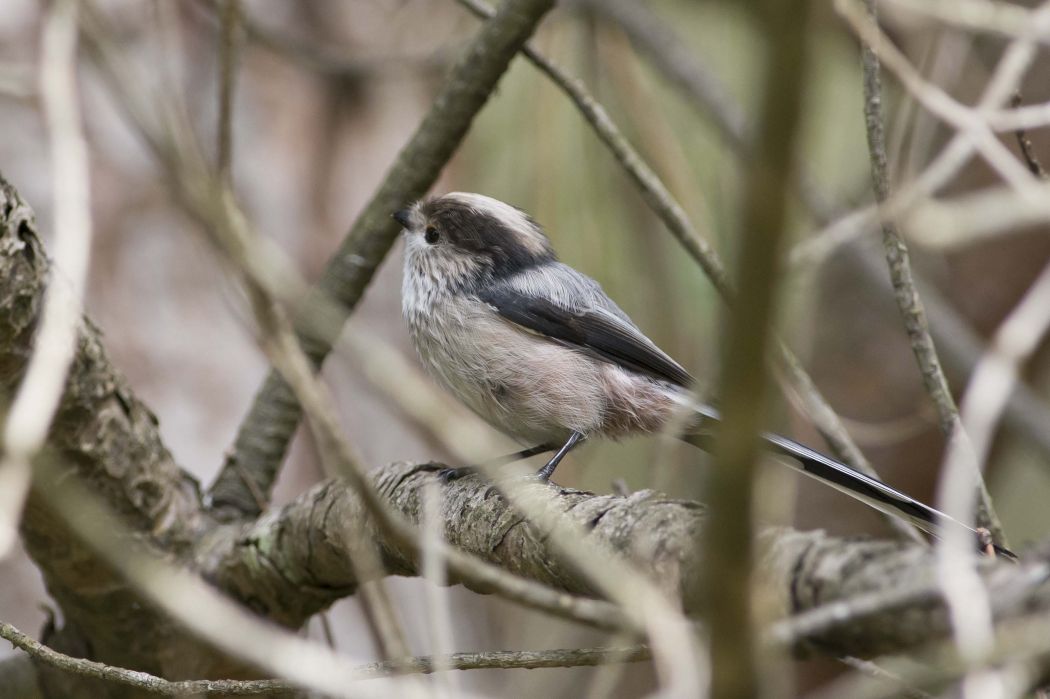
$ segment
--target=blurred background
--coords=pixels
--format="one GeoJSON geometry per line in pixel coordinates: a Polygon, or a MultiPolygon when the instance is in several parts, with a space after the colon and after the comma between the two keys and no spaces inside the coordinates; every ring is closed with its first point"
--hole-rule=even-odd
{"type": "MultiPolygon", "coordinates": [[[[450,0],[244,0],[246,24],[236,85],[233,174],[236,192],[258,231],[278,243],[306,278],[314,279],[427,109],[444,73],[479,23],[450,0]]],[[[95,237],[87,311],[103,331],[112,359],[155,413],[176,460],[206,485],[213,479],[267,367],[240,296],[93,68],[83,59],[79,75],[91,160],[95,237]]],[[[512,66],[434,191],[478,191],[525,208],[545,227],[563,260],[597,279],[650,336],[708,386],[716,384],[720,305],[708,281],[655,217],[568,100],[520,58],[512,66]]],[[[943,443],[888,286],[878,236],[841,248],[817,266],[791,267],[782,288],[782,331],[886,481],[930,502],[943,443]]],[[[701,233],[729,258],[736,224],[740,154],[707,111],[653,66],[647,47],[606,16],[573,6],[556,10],[542,25],[535,43],[588,86],[677,197],[701,233]]],[[[974,341],[988,337],[1050,257],[1047,231],[1031,231],[946,255],[915,250],[915,266],[926,284],[939,344],[957,392],[964,390],[974,341]]],[[[828,10],[815,21],[802,153],[807,172],[830,212],[843,212],[871,200],[857,43],[828,10]]],[[[214,145],[218,88],[218,21],[210,1],[100,2],[121,32],[122,45],[157,91],[182,97],[202,143],[214,145]]],[[[5,0],[0,22],[0,171],[35,208],[44,236],[52,230],[50,176],[37,81],[42,9],[36,0],[5,0]]],[[[735,3],[654,0],[640,4],[689,57],[715,76],[742,115],[752,114],[760,40],[735,3]]],[[[703,498],[704,455],[652,438],[617,444],[586,444],[558,470],[560,484],[599,491],[654,487],[685,498],[703,498]]],[[[353,354],[337,350],[324,366],[351,440],[369,464],[449,458],[439,442],[366,381],[353,354]]],[[[1050,424],[1008,419],[989,464],[990,487],[1014,548],[1047,533],[1050,515],[1040,496],[1050,485],[1050,424]]],[[[968,104],[976,100],[1005,44],[1001,38],[973,37],[940,26],[897,23],[891,15],[885,25],[914,63],[934,82],[968,104]]],[[[452,587],[456,650],[567,647],[600,643],[603,637],[452,587]]],[[[766,520],[849,534],[886,535],[881,519],[844,497],[773,465],[762,472],[766,520]]],[[[641,695],[652,681],[645,664],[625,668],[455,673],[452,682],[498,696],[582,696],[607,684],[619,698],[641,695]]],[[[943,146],[950,133],[899,94],[887,78],[886,105],[894,180],[905,183],[943,146]]],[[[400,313],[400,243],[377,275],[346,331],[384,339],[417,367],[400,313]]],[[[24,556],[0,562],[0,617],[30,632],[43,625],[48,597],[32,564],[24,556]]],[[[365,661],[376,657],[355,598],[336,604],[327,615],[335,645],[365,661]]],[[[275,504],[283,503],[323,476],[311,443],[300,434],[280,478],[275,504]]],[[[428,653],[420,579],[390,581],[417,653],[428,653]]],[[[818,448],[825,446],[805,418],[780,396],[776,428],[818,448]]],[[[1028,104],[1050,98],[1050,68],[1038,60],[1021,91],[1028,104]]],[[[975,161],[948,188],[955,194],[992,184],[995,175],[975,161]]],[[[790,238],[797,244],[819,227],[814,213],[798,205],[790,238]]],[[[1025,374],[1035,392],[1045,394],[1048,357],[1042,351],[1025,374]]],[[[803,686],[835,670],[830,661],[800,664],[803,686]]],[[[1032,133],[1036,153],[1050,155],[1044,135],[1032,133]]],[[[307,634],[324,639],[322,624],[311,622],[307,634]]]]}

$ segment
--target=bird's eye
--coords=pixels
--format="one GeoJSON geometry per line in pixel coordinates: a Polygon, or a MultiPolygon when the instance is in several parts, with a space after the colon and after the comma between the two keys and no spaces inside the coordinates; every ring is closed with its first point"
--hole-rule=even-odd
{"type": "Polygon", "coordinates": [[[440,236],[438,230],[433,226],[428,226],[425,231],[424,236],[425,241],[429,244],[434,244],[438,241],[440,236]]]}

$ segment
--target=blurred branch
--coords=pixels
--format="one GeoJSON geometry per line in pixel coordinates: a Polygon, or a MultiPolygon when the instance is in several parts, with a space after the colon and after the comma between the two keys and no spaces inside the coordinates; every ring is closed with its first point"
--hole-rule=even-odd
{"type": "Polygon", "coordinates": [[[0,61],[0,98],[5,97],[18,100],[29,100],[38,96],[38,87],[33,78],[34,70],[27,65],[17,63],[0,61]]]}
{"type": "Polygon", "coordinates": [[[754,526],[754,473],[760,454],[759,435],[764,428],[768,403],[768,348],[773,338],[780,258],[787,225],[790,188],[796,172],[797,133],[801,123],[802,88],[807,78],[807,26],[810,4],[808,0],[790,6],[772,0],[760,4],[752,11],[766,41],[755,157],[747,166],[740,205],[741,217],[738,231],[737,270],[738,296],[724,312],[722,322],[728,331],[721,347],[723,368],[720,384],[722,422],[715,435],[714,466],[709,485],[711,524],[705,529],[702,549],[706,564],[704,579],[705,613],[712,645],[712,696],[716,698],[763,696],[766,673],[755,647],[756,599],[753,574],[754,526]]]}
{"type": "MultiPolygon", "coordinates": [[[[643,645],[620,648],[589,648],[530,651],[495,651],[451,654],[447,656],[416,656],[397,663],[387,662],[371,663],[354,667],[350,673],[360,679],[409,674],[430,674],[440,668],[447,670],[497,669],[529,669],[592,666],[612,663],[637,662],[649,659],[649,652],[643,645]]],[[[262,695],[295,691],[298,685],[282,680],[192,680],[172,681],[144,672],[117,667],[60,653],[36,641],[9,624],[0,622],[0,635],[34,659],[67,672],[134,687],[148,693],[165,696],[262,695]]]]}
{"type": "MultiPolygon", "coordinates": [[[[655,69],[665,78],[702,114],[710,117],[730,148],[745,161],[754,156],[754,142],[753,125],[744,110],[714,72],[678,34],[670,24],[662,19],[649,4],[623,0],[572,0],[574,4],[615,25],[626,34],[635,48],[650,61],[655,69]]],[[[831,217],[832,205],[815,180],[804,169],[792,184],[798,191],[800,197],[815,218],[825,220],[831,217]]]]}
{"type": "MultiPolygon", "coordinates": [[[[234,215],[231,163],[231,129],[233,93],[236,70],[236,51],[237,31],[241,13],[239,0],[224,0],[221,16],[220,57],[221,68],[217,174],[214,182],[208,177],[195,177],[191,170],[180,162],[169,158],[164,162],[173,172],[173,180],[184,184],[188,178],[204,180],[206,189],[220,192],[221,203],[208,207],[209,196],[194,197],[192,185],[183,184],[184,197],[190,201],[203,200],[205,212],[197,212],[217,235],[220,248],[224,248],[231,257],[236,257],[236,251],[258,246],[247,240],[238,240],[235,220],[240,221],[244,217],[234,215]],[[208,220],[211,211],[227,214],[224,221],[208,220]]],[[[410,655],[404,632],[385,585],[377,580],[371,584],[361,586],[360,591],[366,623],[380,652],[380,656],[386,660],[400,660],[410,655]]],[[[262,291],[254,288],[250,275],[246,275],[257,315],[264,316],[273,324],[288,326],[289,342],[297,347],[286,318],[264,296],[262,291]]],[[[349,549],[354,567],[362,571],[371,571],[377,578],[382,567],[372,547],[366,545],[349,549]]],[[[265,510],[267,499],[243,464],[237,463],[237,472],[252,496],[259,511],[265,510]]],[[[170,142],[186,141],[188,137],[171,134],[170,142]]],[[[243,260],[239,260],[246,269],[250,266],[243,260]]]]}
{"type": "Polygon", "coordinates": [[[353,80],[396,69],[409,70],[445,70],[453,61],[455,56],[443,51],[436,53],[432,51],[417,55],[406,53],[370,56],[354,56],[349,54],[345,48],[323,44],[315,37],[300,39],[267,27],[249,15],[242,13],[242,19],[247,38],[259,46],[286,57],[308,69],[330,78],[353,80]]]}
{"type": "Polygon", "coordinates": [[[870,20],[854,0],[835,0],[836,11],[851,27],[861,40],[878,53],[879,59],[895,76],[903,87],[931,114],[937,117],[972,145],[988,164],[1005,181],[1022,192],[1034,190],[1035,182],[1031,175],[996,137],[987,120],[980,112],[959,102],[938,86],[930,83],[886,37],[879,26],[870,20]]]}
{"type": "MultiPolygon", "coordinates": [[[[962,439],[959,412],[929,331],[925,308],[917,290],[908,250],[893,220],[884,218],[881,226],[885,253],[895,300],[899,310],[927,392],[936,407],[941,431],[949,440],[956,436],[962,439]]],[[[872,180],[876,201],[881,204],[889,198],[890,192],[882,105],[879,57],[874,47],[862,42],[864,114],[872,180]]],[[[975,524],[989,530],[996,544],[1005,545],[1004,536],[989,493],[979,470],[980,464],[973,463],[978,501],[975,524]]],[[[868,17],[877,24],[876,0],[865,0],[868,17]]]]}
{"type": "Polygon", "coordinates": [[[1009,38],[1015,38],[1023,36],[1034,36],[1046,41],[1033,28],[1032,17],[1034,13],[1031,9],[1018,4],[985,0],[886,0],[892,9],[897,10],[903,19],[931,18],[953,27],[974,32],[999,34],[1009,38]]]}
{"type": "MultiPolygon", "coordinates": [[[[880,206],[868,205],[841,216],[797,246],[792,253],[792,264],[814,264],[824,259],[831,251],[871,230],[883,219],[900,218],[908,215],[917,204],[930,205],[928,199],[947,184],[971,158],[978,149],[969,129],[955,131],[948,143],[919,175],[900,188],[880,206]]],[[[986,84],[976,107],[969,111],[980,115],[978,119],[991,119],[994,112],[1016,92],[1024,74],[1035,58],[1038,46],[1035,39],[1050,28],[1050,2],[1044,1],[1029,16],[1029,30],[1014,39],[1003,54],[986,84]]],[[[887,51],[881,57],[884,61],[891,56],[893,64],[887,63],[904,83],[906,78],[913,88],[920,89],[926,83],[897,51],[887,51]]],[[[1030,207],[1046,197],[1039,196],[1038,184],[1024,168],[1020,168],[1025,181],[1021,203],[1030,207]]],[[[836,2],[849,16],[862,38],[873,40],[871,31],[864,23],[862,15],[851,4],[836,2]]],[[[943,101],[948,100],[952,109],[956,103],[939,88],[933,92],[943,101]]],[[[993,137],[988,145],[994,145],[996,151],[1002,153],[1001,144],[993,137]]],[[[1006,150],[1005,156],[1008,161],[1012,156],[1006,150]]],[[[1021,128],[1014,123],[1012,129],[1021,128]]]]}
{"type": "Polygon", "coordinates": [[[3,451],[0,463],[0,560],[6,557],[18,539],[18,527],[31,481],[31,461],[43,447],[60,402],[66,378],[76,350],[76,339],[89,264],[92,233],[88,152],[82,128],[76,79],[77,3],[73,0],[61,0],[50,7],[45,20],[41,66],[41,91],[50,147],[50,172],[53,184],[53,208],[56,232],[52,281],[46,289],[31,356],[3,423],[3,451]]]}
{"type": "MultiPolygon", "coordinates": [[[[241,16],[240,0],[222,0],[220,46],[219,111],[217,135],[217,168],[220,179],[226,182],[231,182],[232,158],[232,115],[236,78],[239,43],[238,32],[241,16]]],[[[258,503],[261,510],[266,503],[258,503]]]]}
{"type": "MultiPolygon", "coordinates": [[[[497,16],[486,23],[451,72],[425,118],[400,154],[325,270],[318,285],[318,293],[332,298],[344,307],[345,315],[351,312],[400,230],[389,214],[425,194],[464,137],[476,113],[481,109],[517,51],[531,34],[542,16],[553,6],[553,0],[506,0],[497,16]]],[[[255,481],[256,489],[268,496],[302,412],[291,390],[277,372],[272,372],[255,398],[222,471],[210,490],[215,506],[249,516],[259,511],[241,473],[255,481]]],[[[332,348],[328,342],[304,342],[308,356],[318,365],[332,348]]]]}
{"type": "MultiPolygon", "coordinates": [[[[973,670],[1001,668],[1006,679],[1020,685],[1013,691],[1007,691],[1003,696],[1041,696],[1029,693],[1037,687],[1044,686],[1050,676],[1050,617],[1041,613],[1026,617],[1021,617],[1004,623],[998,628],[995,648],[985,662],[976,667],[960,658],[951,642],[934,642],[919,651],[885,656],[877,659],[879,666],[913,688],[924,688],[934,691],[943,690],[946,684],[957,680],[973,670]]],[[[901,696],[900,691],[866,675],[850,674],[831,682],[807,699],[836,699],[843,696],[852,699],[889,699],[901,696]]]]}

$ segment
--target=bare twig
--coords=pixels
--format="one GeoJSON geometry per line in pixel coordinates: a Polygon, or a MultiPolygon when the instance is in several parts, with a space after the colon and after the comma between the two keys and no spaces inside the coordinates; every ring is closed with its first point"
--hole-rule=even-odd
{"type": "Polygon", "coordinates": [[[761,4],[756,13],[769,46],[767,50],[756,159],[747,172],[741,204],[740,245],[737,270],[740,294],[724,319],[729,334],[723,346],[724,372],[721,379],[722,423],[717,431],[714,453],[716,464],[710,483],[711,522],[704,531],[705,576],[704,589],[712,652],[712,697],[754,697],[763,694],[755,642],[754,582],[752,573],[754,552],[753,489],[754,470],[759,454],[758,436],[764,427],[767,389],[767,348],[773,334],[779,253],[785,235],[790,186],[795,174],[796,135],[801,119],[801,89],[806,73],[806,30],[809,1],[790,6],[774,2],[761,4]]]}
{"type": "MultiPolygon", "coordinates": [[[[949,440],[961,429],[957,407],[928,328],[925,307],[918,293],[907,247],[893,221],[885,218],[882,223],[882,234],[887,263],[896,301],[927,392],[936,407],[941,431],[949,440]]],[[[864,98],[864,113],[873,187],[877,202],[884,203],[890,197],[890,184],[888,175],[884,124],[882,110],[880,66],[877,48],[864,43],[862,47],[864,98]]],[[[991,531],[996,544],[1005,545],[1002,530],[983,479],[977,476],[978,509],[976,521],[978,525],[991,531]]],[[[877,22],[876,0],[864,0],[868,14],[873,22],[877,22]]]]}
{"type": "Polygon", "coordinates": [[[56,226],[55,259],[31,358],[3,427],[3,457],[0,463],[0,559],[8,554],[18,535],[18,526],[31,478],[31,461],[43,445],[59,404],[70,366],[73,361],[90,256],[91,222],[88,153],[82,130],[75,74],[75,58],[77,38],[77,1],[63,0],[51,8],[45,25],[41,74],[41,87],[51,146],[51,168],[54,217],[56,226]]]}
{"type": "MultiPolygon", "coordinates": [[[[563,649],[532,651],[495,651],[412,657],[398,663],[382,662],[356,666],[350,671],[356,679],[366,679],[407,674],[428,674],[445,670],[498,669],[531,669],[590,666],[644,661],[652,657],[644,645],[622,647],[563,649]]],[[[193,680],[171,681],[145,672],[117,667],[60,653],[36,641],[9,624],[0,621],[0,636],[39,661],[72,673],[134,687],[148,693],[164,696],[265,695],[292,691],[300,688],[297,684],[277,679],[245,680],[193,680]]]]}

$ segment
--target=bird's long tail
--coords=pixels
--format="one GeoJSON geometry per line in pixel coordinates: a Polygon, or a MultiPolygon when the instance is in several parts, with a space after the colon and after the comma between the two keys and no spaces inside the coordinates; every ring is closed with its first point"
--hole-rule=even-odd
{"type": "MultiPolygon", "coordinates": [[[[766,433],[761,437],[773,451],[790,459],[790,465],[800,472],[825,483],[874,508],[890,515],[903,518],[935,537],[945,528],[956,527],[963,528],[972,534],[976,543],[982,539],[978,532],[959,521],[891,487],[879,480],[861,473],[850,467],[793,440],[774,434],[766,433]]],[[[715,409],[705,406],[697,410],[703,417],[701,424],[682,435],[680,439],[709,452],[713,442],[712,427],[721,421],[715,409]]],[[[993,545],[997,554],[1012,559],[1017,557],[1007,549],[993,545]]]]}

